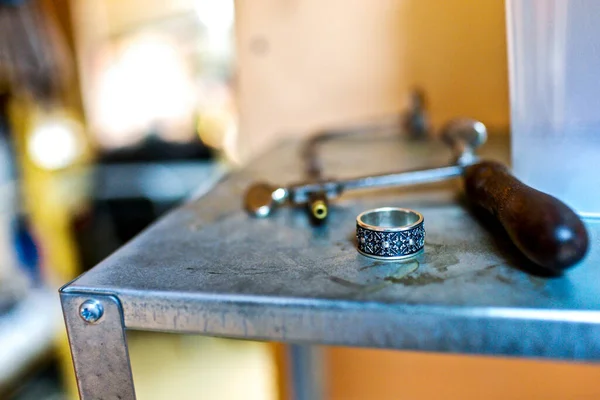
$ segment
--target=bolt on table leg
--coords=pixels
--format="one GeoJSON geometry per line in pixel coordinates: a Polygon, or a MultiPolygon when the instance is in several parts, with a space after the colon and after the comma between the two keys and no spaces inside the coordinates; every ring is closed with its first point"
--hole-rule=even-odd
{"type": "Polygon", "coordinates": [[[118,299],[114,296],[99,294],[70,293],[62,291],[60,295],[78,387],[80,399],[85,400],[135,400],[135,393],[127,346],[121,305],[118,299]]]}

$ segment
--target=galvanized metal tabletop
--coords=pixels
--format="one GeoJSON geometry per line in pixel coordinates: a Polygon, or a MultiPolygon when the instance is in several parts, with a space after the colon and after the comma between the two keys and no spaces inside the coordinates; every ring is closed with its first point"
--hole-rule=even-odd
{"type": "MultiPolygon", "coordinates": [[[[594,360],[600,359],[600,223],[586,220],[591,238],[591,250],[585,261],[562,276],[550,278],[536,275],[498,227],[472,213],[462,198],[460,180],[417,187],[349,193],[334,203],[327,226],[311,227],[304,210],[284,208],[265,220],[249,217],[242,209],[242,194],[253,181],[264,180],[282,185],[303,180],[299,142],[289,142],[267,153],[243,169],[229,175],[207,194],[179,207],[100,264],[62,289],[63,306],[83,399],[86,391],[91,399],[107,383],[105,374],[90,381],[100,362],[113,363],[115,369],[129,365],[122,329],[155,330],[298,343],[343,345],[399,349],[594,360]],[[402,262],[375,261],[358,254],[354,243],[356,215],[365,210],[382,206],[410,207],[424,214],[427,233],[424,253],[414,260],[402,262]],[[78,316],[81,303],[90,298],[103,304],[104,312],[99,321],[91,325],[78,316]],[[97,345],[92,345],[99,336],[120,358],[106,356],[97,345]]],[[[450,161],[452,153],[441,144],[384,137],[337,140],[322,145],[321,152],[327,177],[345,177],[420,167],[441,166],[450,161]]],[[[507,162],[508,141],[493,138],[481,151],[483,156],[507,162]]]]}

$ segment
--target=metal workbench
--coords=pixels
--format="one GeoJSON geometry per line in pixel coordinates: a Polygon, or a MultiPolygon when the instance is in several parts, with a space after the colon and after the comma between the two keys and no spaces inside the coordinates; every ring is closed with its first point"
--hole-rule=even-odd
{"type": "MultiPolygon", "coordinates": [[[[93,269],[61,289],[61,298],[82,399],[132,399],[134,394],[124,329],[165,331],[304,344],[334,344],[352,346],[598,361],[600,352],[600,224],[587,220],[592,249],[584,262],[561,277],[548,278],[535,275],[498,228],[471,214],[463,203],[459,181],[409,188],[350,193],[335,203],[327,226],[311,228],[303,210],[283,208],[269,219],[249,218],[241,208],[243,191],[256,179],[282,184],[303,180],[299,142],[289,142],[262,156],[241,171],[230,174],[205,195],[180,206],[93,269]],[[427,232],[425,252],[415,260],[401,263],[376,261],[357,254],[354,243],[355,217],[360,211],[379,206],[399,206],[417,209],[424,215],[427,232]],[[89,323],[80,317],[81,303],[87,302],[104,313],[96,323],[89,323]]],[[[358,138],[326,143],[321,149],[326,175],[339,177],[445,164],[452,156],[441,144],[382,137],[368,140],[358,138]]],[[[481,153],[506,162],[509,148],[505,140],[491,140],[481,153]]],[[[314,393],[299,391],[298,397],[313,398],[314,393]]]]}

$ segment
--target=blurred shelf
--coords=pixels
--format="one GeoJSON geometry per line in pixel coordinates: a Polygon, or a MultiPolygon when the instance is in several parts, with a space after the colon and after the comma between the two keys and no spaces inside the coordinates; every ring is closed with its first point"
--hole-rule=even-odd
{"type": "Polygon", "coordinates": [[[31,366],[49,351],[63,324],[60,304],[55,290],[47,288],[32,289],[27,296],[5,314],[0,315],[0,388],[10,385],[13,381],[24,373],[31,366]]]}
{"type": "Polygon", "coordinates": [[[99,164],[96,171],[97,183],[94,197],[98,200],[112,200],[144,197],[157,202],[167,202],[178,201],[200,190],[208,191],[223,175],[227,169],[225,163],[212,161],[173,161],[169,162],[153,162],[135,163],[99,164]]]}

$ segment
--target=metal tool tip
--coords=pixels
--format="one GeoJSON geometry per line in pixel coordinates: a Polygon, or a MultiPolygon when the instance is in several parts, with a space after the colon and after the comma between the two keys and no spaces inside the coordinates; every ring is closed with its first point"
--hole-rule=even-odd
{"type": "Polygon", "coordinates": [[[313,217],[318,220],[324,220],[327,216],[328,212],[328,208],[326,202],[323,200],[316,200],[311,206],[311,212],[313,217]]]}
{"type": "Polygon", "coordinates": [[[458,118],[450,121],[441,129],[441,138],[447,143],[453,146],[458,142],[462,142],[470,148],[474,149],[479,147],[485,143],[487,139],[487,127],[481,122],[473,119],[465,118],[458,118]]]}
{"type": "Polygon", "coordinates": [[[265,217],[270,215],[282,196],[282,194],[278,192],[280,188],[275,187],[267,183],[259,182],[250,186],[246,192],[244,200],[244,206],[247,212],[252,215],[258,217],[265,217]]]}

